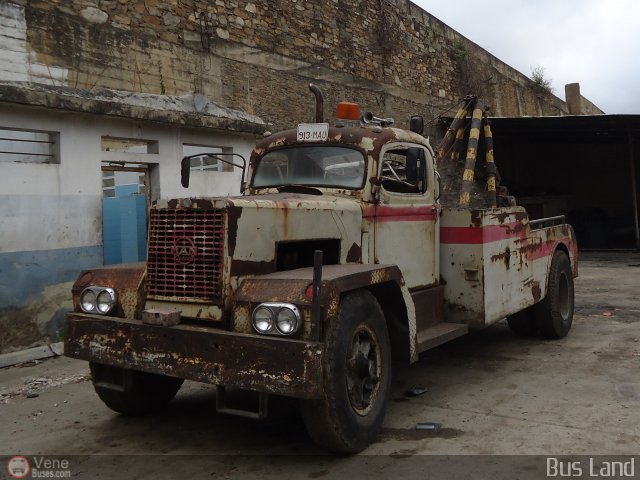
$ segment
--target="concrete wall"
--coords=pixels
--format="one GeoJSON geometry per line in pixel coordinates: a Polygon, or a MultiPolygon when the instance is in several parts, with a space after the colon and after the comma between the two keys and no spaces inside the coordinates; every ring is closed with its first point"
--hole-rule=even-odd
{"type": "Polygon", "coordinates": [[[569,112],[573,115],[598,115],[606,113],[603,111],[585,97],[581,95],[579,83],[572,83],[565,85],[565,97],[569,108],[569,112]]]}
{"type": "Polygon", "coordinates": [[[29,345],[46,337],[55,339],[65,311],[70,307],[70,287],[80,269],[102,265],[102,185],[101,162],[105,160],[133,161],[152,165],[152,196],[168,198],[175,197],[239,194],[240,172],[193,172],[191,188],[185,190],[180,184],[180,161],[183,143],[223,147],[229,147],[248,158],[254,143],[254,136],[225,134],[82,114],[76,114],[0,104],[0,127],[59,132],[60,164],[44,164],[0,162],[0,351],[29,345]],[[102,136],[141,139],[158,142],[158,154],[123,154],[101,151],[102,136]]]}
{"type": "Polygon", "coordinates": [[[402,125],[415,112],[430,118],[443,112],[468,92],[478,93],[497,116],[556,115],[569,114],[567,105],[557,97],[536,95],[529,79],[407,0],[338,0],[319,2],[300,0],[159,1],[155,0],[120,1],[112,0],[73,2],[58,0],[31,2],[15,0],[1,3],[0,10],[0,34],[4,36],[0,49],[8,53],[0,57],[0,80],[23,79],[81,88],[104,88],[180,96],[193,91],[205,94],[210,100],[262,117],[276,130],[312,117],[311,98],[305,87],[313,79],[324,89],[331,110],[338,100],[351,99],[382,116],[394,116],[402,125]]]}

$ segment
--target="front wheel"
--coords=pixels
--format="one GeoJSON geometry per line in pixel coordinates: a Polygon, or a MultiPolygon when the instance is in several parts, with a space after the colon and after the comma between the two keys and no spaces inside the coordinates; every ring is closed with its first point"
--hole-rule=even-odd
{"type": "Polygon", "coordinates": [[[537,326],[544,337],[551,339],[560,339],[567,335],[572,325],[574,309],[574,282],[569,257],[565,252],[559,250],[554,253],[551,263],[547,285],[547,295],[542,301],[535,305],[535,313],[537,326]]]}
{"type": "Polygon", "coordinates": [[[128,415],[141,415],[158,411],[167,405],[175,396],[183,383],[182,379],[116,367],[92,362],[90,366],[94,388],[100,399],[111,409],[117,412],[128,415]]]}
{"type": "Polygon", "coordinates": [[[361,451],[373,441],[381,428],[390,395],[391,365],[391,353],[389,337],[382,309],[373,295],[364,289],[345,294],[341,300],[337,317],[331,320],[325,339],[326,350],[324,360],[324,391],[322,399],[302,401],[302,413],[308,433],[317,444],[335,453],[356,453],[361,451]]]}

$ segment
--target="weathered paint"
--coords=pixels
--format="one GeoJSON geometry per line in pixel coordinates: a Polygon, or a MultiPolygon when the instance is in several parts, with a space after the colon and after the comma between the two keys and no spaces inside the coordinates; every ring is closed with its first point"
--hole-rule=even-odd
{"type": "MultiPolygon", "coordinates": [[[[431,148],[427,139],[413,132],[395,128],[376,129],[367,127],[329,127],[328,139],[324,142],[308,144],[337,145],[346,145],[358,147],[365,155],[367,159],[367,168],[368,174],[366,178],[377,178],[381,167],[378,162],[381,157],[381,152],[385,146],[394,143],[408,143],[415,146],[420,145],[432,152],[431,148]]],[[[297,144],[297,129],[292,129],[275,134],[259,141],[251,156],[248,178],[252,179],[256,163],[267,149],[280,148],[297,144]]],[[[327,193],[353,197],[368,202],[374,202],[374,192],[370,182],[366,182],[363,190],[323,189],[327,193]]],[[[249,194],[275,192],[275,189],[250,189],[249,194]]]]}
{"type": "Polygon", "coordinates": [[[489,208],[497,208],[496,185],[496,179],[497,169],[494,161],[493,140],[492,133],[489,120],[485,111],[483,114],[483,128],[486,164],[487,184],[487,188],[489,199],[489,208]]]}
{"type": "MultiPolygon", "coordinates": [[[[431,148],[424,146],[427,162],[425,179],[426,185],[424,193],[400,193],[387,190],[382,181],[379,194],[379,203],[374,205],[365,205],[362,213],[374,223],[375,253],[375,262],[398,265],[409,289],[434,285],[439,281],[439,250],[437,246],[439,242],[439,206],[436,200],[436,187],[435,166],[431,148]]],[[[384,155],[387,151],[415,146],[407,142],[396,141],[385,144],[379,154],[384,155]]],[[[379,177],[383,165],[379,165],[380,170],[374,173],[379,177]]]]}
{"type": "Polygon", "coordinates": [[[486,210],[444,209],[441,232],[441,266],[448,309],[447,319],[469,323],[472,328],[483,327],[534,304],[543,299],[546,294],[546,285],[551,256],[558,247],[567,249],[575,276],[577,273],[577,249],[573,232],[570,226],[562,225],[539,229],[531,229],[526,211],[521,206],[486,210]]]}
{"type": "MultiPolygon", "coordinates": [[[[326,145],[347,144],[361,149],[367,156],[367,182],[361,191],[315,188],[320,194],[307,193],[304,187],[280,191],[276,188],[250,189],[246,196],[229,198],[191,198],[157,202],[156,208],[186,212],[193,210],[217,210],[224,225],[224,251],[212,268],[222,268],[222,298],[147,298],[146,306],[182,310],[182,317],[226,321],[216,326],[182,324],[159,331],[145,329],[150,327],[111,318],[108,335],[87,333],[68,341],[71,350],[84,357],[108,361],[118,347],[126,350],[125,360],[114,359],[114,364],[255,390],[309,398],[323,386],[314,374],[309,378],[306,364],[288,359],[297,373],[283,372],[277,361],[285,361],[278,355],[271,355],[274,336],[257,335],[251,324],[251,313],[258,303],[273,301],[291,303],[299,307],[304,322],[301,330],[285,340],[300,345],[321,345],[328,324],[337,317],[342,294],[360,288],[368,288],[383,301],[391,288],[397,298],[398,288],[403,301],[401,316],[408,323],[410,359],[415,362],[419,348],[435,345],[475,328],[483,327],[544,298],[550,257],[555,248],[567,248],[575,263],[575,245],[571,228],[565,225],[531,230],[525,210],[519,207],[486,210],[442,209],[436,199],[435,167],[431,149],[421,136],[395,129],[331,128],[326,145]],[[380,179],[382,166],[379,159],[388,150],[422,145],[428,154],[427,187],[424,193],[402,193],[387,191],[380,179]],[[319,316],[311,314],[312,301],[308,293],[314,275],[311,267],[280,271],[278,253],[289,256],[285,246],[293,241],[294,251],[310,239],[339,250],[330,265],[323,266],[319,316]],[[193,346],[187,351],[167,339],[172,336],[199,336],[207,353],[211,347],[204,339],[224,338],[228,345],[245,346],[239,368],[229,348],[210,358],[193,346]],[[447,304],[446,318],[463,324],[432,324],[442,319],[441,310],[428,304],[443,301],[447,304]],[[199,374],[184,369],[189,365],[202,369],[199,374]],[[258,371],[249,367],[253,362],[265,367],[258,371]],[[223,377],[227,364],[234,373],[223,377]],[[146,342],[152,345],[150,351],[140,347],[146,342]],[[134,344],[122,339],[133,334],[134,344]]],[[[251,172],[264,151],[295,144],[295,131],[287,131],[262,140],[252,155],[251,172]]],[[[165,259],[188,265],[194,255],[207,255],[205,248],[183,258],[177,252],[165,259]]],[[[73,314],[70,321],[79,330],[81,318],[73,314]]],[[[315,357],[314,368],[321,372],[321,362],[315,357]]]]}
{"type": "Polygon", "coordinates": [[[31,297],[40,293],[49,285],[71,281],[77,277],[79,268],[87,268],[102,263],[102,246],[84,247],[0,253],[0,306],[7,307],[22,307],[29,303],[31,297]]]}
{"type": "Polygon", "coordinates": [[[75,311],[81,311],[80,304],[80,295],[87,286],[100,286],[114,289],[117,295],[117,303],[112,313],[116,317],[133,319],[141,317],[144,301],[144,291],[143,286],[145,271],[145,263],[133,263],[102,267],[82,271],[78,277],[72,288],[72,293],[75,311]]]}
{"type": "MultiPolygon", "coordinates": [[[[345,264],[347,265],[328,265],[323,267],[321,294],[322,315],[324,326],[310,325],[298,334],[300,338],[312,341],[322,341],[321,332],[331,320],[337,316],[340,298],[343,293],[360,288],[365,288],[375,285],[393,283],[401,292],[405,302],[409,333],[410,356],[412,361],[417,360],[416,347],[416,321],[415,312],[409,291],[397,266],[388,265],[345,264]]],[[[235,296],[233,320],[232,324],[235,331],[250,333],[254,331],[250,321],[250,311],[259,303],[273,301],[292,303],[300,307],[305,317],[310,322],[311,299],[305,294],[313,281],[313,268],[303,268],[299,269],[279,272],[246,279],[242,282],[235,296]]]]}
{"type": "MultiPolygon", "coordinates": [[[[134,121],[121,118],[75,114],[56,109],[34,108],[4,102],[0,107],[0,127],[12,129],[53,132],[58,141],[60,163],[51,164],[0,162],[0,310],[0,330],[29,330],[34,334],[3,336],[3,347],[12,348],[25,347],[38,341],[46,342],[47,324],[60,323],[47,311],[55,304],[58,310],[71,307],[69,285],[64,285],[67,299],[63,302],[50,296],[49,291],[58,290],[58,286],[75,280],[80,270],[102,265],[102,161],[131,161],[150,165],[151,198],[161,194],[166,197],[182,195],[225,195],[239,192],[240,174],[235,172],[194,171],[190,189],[185,191],[180,185],[179,173],[176,169],[176,156],[180,155],[183,143],[230,148],[248,158],[256,137],[227,131],[223,133],[209,130],[190,130],[181,125],[163,125],[140,118],[134,121]],[[136,154],[102,151],[101,136],[143,139],[156,144],[158,153],[136,154]]],[[[1,88],[4,99],[12,98],[6,85],[1,88]]],[[[87,104],[86,99],[79,96],[74,101],[87,104]]],[[[15,84],[11,89],[20,90],[25,87],[15,84]]],[[[27,94],[26,100],[34,99],[27,94]]]]}
{"type": "Polygon", "coordinates": [[[475,108],[472,115],[467,152],[465,163],[465,169],[463,175],[463,180],[459,203],[460,207],[467,207],[469,204],[471,192],[474,180],[474,173],[478,147],[478,143],[480,135],[480,129],[482,122],[482,109],[475,108]]]}
{"type": "Polygon", "coordinates": [[[65,325],[65,356],[126,368],[267,393],[274,393],[304,398],[320,398],[323,386],[322,361],[324,349],[323,344],[271,337],[237,334],[211,328],[188,325],[179,325],[168,327],[149,325],[133,320],[75,313],[68,316],[65,325]]]}

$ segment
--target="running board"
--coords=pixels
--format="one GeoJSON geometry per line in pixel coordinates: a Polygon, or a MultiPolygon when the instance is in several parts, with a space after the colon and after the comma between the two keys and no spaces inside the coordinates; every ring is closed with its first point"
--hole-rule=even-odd
{"type": "Polygon", "coordinates": [[[418,353],[420,353],[459,337],[468,333],[468,325],[466,324],[442,322],[425,329],[417,333],[417,347],[418,353]]]}

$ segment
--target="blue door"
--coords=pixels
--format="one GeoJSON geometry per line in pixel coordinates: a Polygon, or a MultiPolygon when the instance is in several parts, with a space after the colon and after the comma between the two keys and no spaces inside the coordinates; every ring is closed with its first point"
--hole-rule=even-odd
{"type": "Polygon", "coordinates": [[[147,232],[147,203],[145,194],[140,192],[140,185],[133,184],[129,185],[115,185],[115,197],[103,198],[103,227],[104,265],[145,261],[147,254],[146,248],[147,232]]]}

